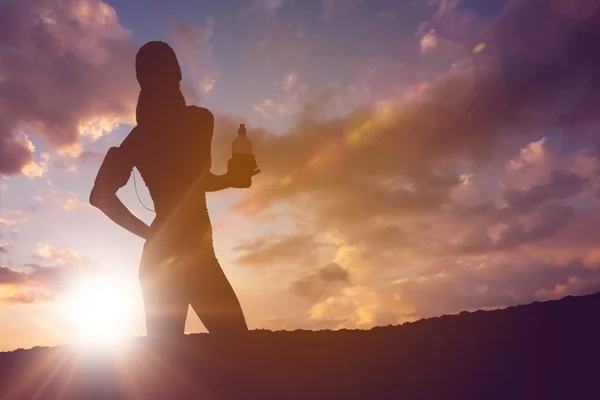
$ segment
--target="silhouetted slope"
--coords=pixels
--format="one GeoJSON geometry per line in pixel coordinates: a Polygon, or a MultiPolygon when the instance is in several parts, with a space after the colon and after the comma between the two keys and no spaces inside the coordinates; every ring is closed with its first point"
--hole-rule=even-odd
{"type": "Polygon", "coordinates": [[[600,314],[600,294],[521,306],[496,311],[468,313],[425,320],[400,326],[375,328],[369,331],[303,331],[285,332],[253,331],[243,340],[224,341],[200,334],[187,336],[177,349],[152,345],[143,339],[133,341],[117,354],[87,355],[67,347],[39,348],[0,354],[0,398],[81,399],[106,398],[149,399],[154,398],[177,399],[380,399],[600,399],[600,314]]]}

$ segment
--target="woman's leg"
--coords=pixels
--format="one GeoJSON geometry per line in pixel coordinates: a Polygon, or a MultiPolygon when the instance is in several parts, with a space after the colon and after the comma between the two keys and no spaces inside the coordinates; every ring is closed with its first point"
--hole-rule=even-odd
{"type": "Polygon", "coordinates": [[[172,339],[184,335],[186,316],[187,318],[188,304],[185,297],[181,295],[182,291],[163,281],[161,282],[143,282],[142,285],[147,335],[149,337],[159,339],[172,339]]]}
{"type": "Polygon", "coordinates": [[[179,266],[172,262],[163,262],[157,261],[164,258],[150,257],[145,248],[140,267],[140,277],[145,313],[147,336],[156,339],[171,339],[180,337],[184,335],[189,300],[187,296],[188,291],[186,285],[188,283],[181,271],[179,266]]]}
{"type": "Polygon", "coordinates": [[[222,335],[234,334],[247,331],[248,330],[241,306],[235,293],[230,283],[226,277],[218,261],[215,257],[210,257],[207,262],[197,266],[193,274],[193,288],[190,294],[190,304],[207,329],[211,334],[222,335]]]}

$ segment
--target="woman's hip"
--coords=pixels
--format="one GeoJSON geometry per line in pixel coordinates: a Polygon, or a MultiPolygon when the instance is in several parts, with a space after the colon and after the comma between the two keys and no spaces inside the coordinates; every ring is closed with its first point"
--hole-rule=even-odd
{"type": "Polygon", "coordinates": [[[212,241],[195,240],[186,242],[181,241],[170,243],[152,241],[145,243],[139,268],[139,274],[140,280],[145,281],[149,279],[155,280],[176,281],[179,279],[185,280],[189,278],[191,274],[196,274],[198,270],[214,268],[219,265],[212,245],[212,241]]]}

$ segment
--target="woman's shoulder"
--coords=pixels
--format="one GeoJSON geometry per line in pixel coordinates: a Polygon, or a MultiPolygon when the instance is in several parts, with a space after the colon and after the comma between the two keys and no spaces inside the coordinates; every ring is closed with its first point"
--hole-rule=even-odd
{"type": "Polygon", "coordinates": [[[138,125],[134,126],[130,132],[124,139],[119,147],[123,150],[128,151],[126,150],[131,150],[136,147],[139,143],[140,139],[141,130],[138,125]]]}
{"type": "Polygon", "coordinates": [[[214,120],[214,116],[211,111],[206,108],[194,105],[190,105],[186,106],[186,111],[189,116],[195,120],[214,120]]]}

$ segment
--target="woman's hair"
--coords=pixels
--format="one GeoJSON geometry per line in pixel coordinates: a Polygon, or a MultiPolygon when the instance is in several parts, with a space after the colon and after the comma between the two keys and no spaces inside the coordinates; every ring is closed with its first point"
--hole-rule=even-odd
{"type": "Polygon", "coordinates": [[[182,78],[181,71],[177,58],[173,50],[167,43],[158,41],[151,41],[142,46],[136,56],[136,76],[141,88],[136,110],[136,117],[138,125],[168,123],[186,103],[180,89],[180,82],[182,78]]]}

